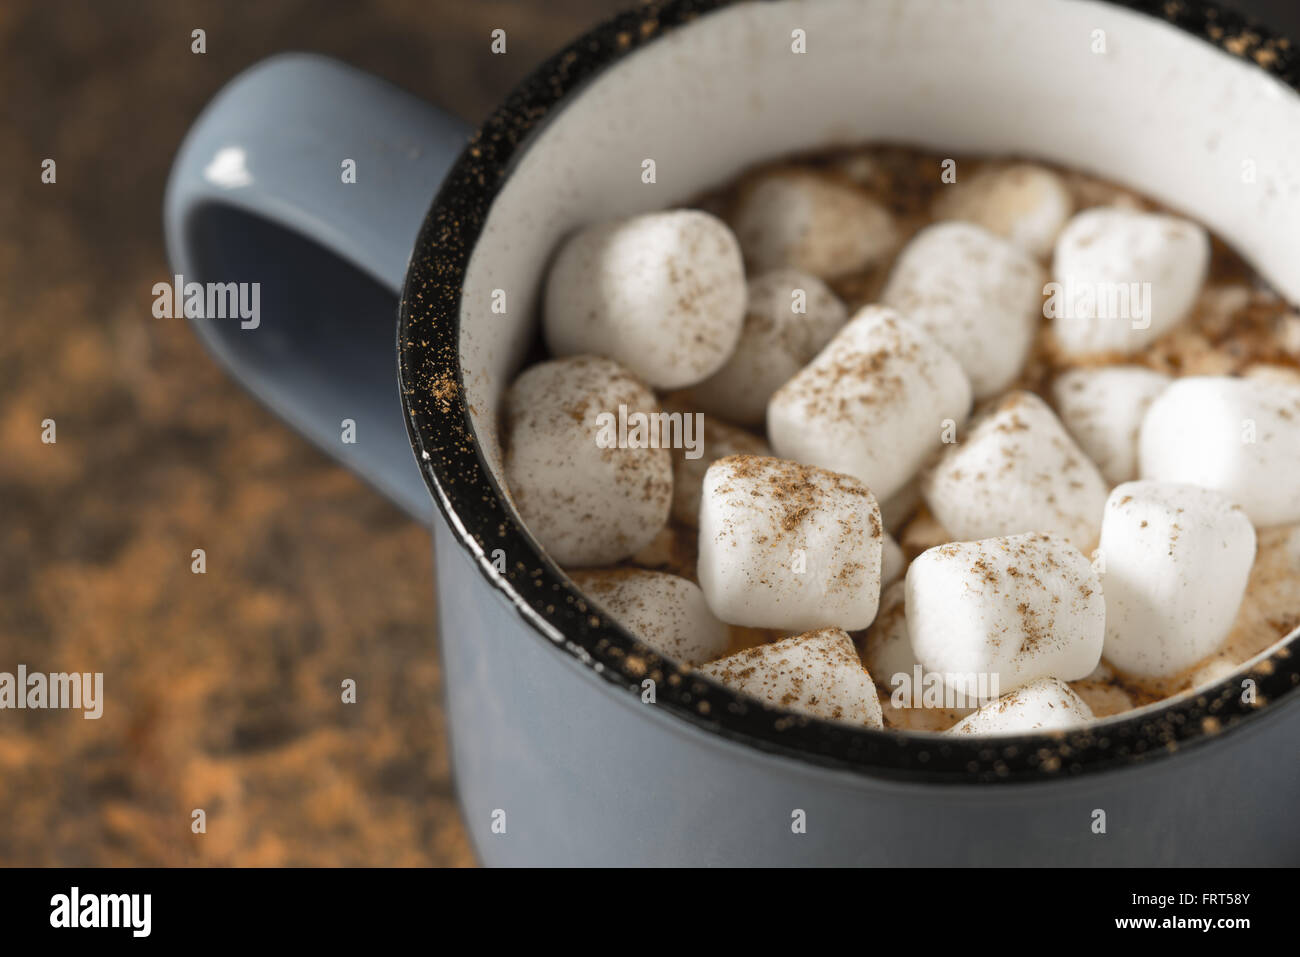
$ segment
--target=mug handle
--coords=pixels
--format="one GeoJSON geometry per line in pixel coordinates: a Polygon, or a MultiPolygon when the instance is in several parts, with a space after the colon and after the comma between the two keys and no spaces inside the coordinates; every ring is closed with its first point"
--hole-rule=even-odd
{"type": "Polygon", "coordinates": [[[183,141],[169,175],[164,203],[165,238],[173,276],[154,287],[154,315],[187,316],[198,337],[239,383],[284,420],[423,523],[432,522],[431,498],[411,451],[398,389],[396,333],[397,303],[410,256],[427,209],[444,176],[470,135],[469,126],[390,84],[338,62],[312,54],[284,54],[260,62],[231,80],[204,110],[183,141]]]}

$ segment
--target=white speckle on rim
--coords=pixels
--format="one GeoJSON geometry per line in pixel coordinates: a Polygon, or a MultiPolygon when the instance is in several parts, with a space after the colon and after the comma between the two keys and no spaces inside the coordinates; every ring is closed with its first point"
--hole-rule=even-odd
{"type": "Polygon", "coordinates": [[[226,147],[218,150],[203,172],[204,178],[215,185],[229,189],[247,186],[253,182],[253,178],[247,167],[246,151],[238,147],[226,147]]]}

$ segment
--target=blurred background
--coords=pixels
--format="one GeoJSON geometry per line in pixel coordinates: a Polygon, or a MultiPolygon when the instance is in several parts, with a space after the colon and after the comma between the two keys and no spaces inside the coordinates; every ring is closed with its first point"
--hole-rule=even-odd
{"type": "Polygon", "coordinates": [[[280,50],[316,50],[356,64],[477,123],[544,56],[622,5],[604,0],[330,3],[7,1],[0,5],[0,561],[0,671],[103,671],[107,705],[98,722],[71,711],[0,711],[0,865],[442,865],[474,863],[454,803],[445,741],[434,624],[429,534],[264,411],[213,364],[183,321],[152,318],[152,284],[170,277],[162,243],[161,212],[166,173],[186,128],[221,85],[249,64],[280,50]],[[509,36],[507,55],[490,54],[490,32],[500,26],[509,36]],[[207,30],[207,54],[191,54],[191,29],[207,30]],[[340,681],[357,680],[357,704],[340,703],[340,681]],[[40,183],[41,160],[57,160],[57,184],[40,183]],[[57,421],[57,444],[41,444],[41,421],[57,421]],[[194,548],[206,549],[207,574],[190,573],[194,548]],[[194,808],[206,810],[207,834],[190,833],[194,808]]]}
{"type": "MultiPolygon", "coordinates": [[[[183,321],[153,319],[151,286],[170,277],[161,240],[164,178],[183,133],[210,97],[239,70],[276,51],[315,50],[346,60],[476,122],[547,53],[627,3],[610,0],[384,0],[370,3],[6,0],[0,10],[0,671],[103,671],[107,705],[98,722],[71,711],[0,711],[0,865],[464,865],[474,863],[455,805],[445,739],[433,620],[430,544],[427,533],[260,408],[210,361],[183,321]],[[341,704],[339,686],[346,677],[358,682],[357,704],[341,704]],[[508,55],[490,54],[490,32],[507,30],[508,55]],[[57,160],[57,184],[40,183],[41,160],[57,160]],[[57,444],[41,443],[41,421],[57,421],[57,444]],[[206,550],[207,574],[191,574],[194,548],[206,550]],[[191,54],[191,33],[206,30],[207,54],[191,54]],[[191,833],[191,812],[206,811],[207,833],[191,833]]],[[[1300,39],[1300,5],[1292,0],[1240,0],[1239,7],[1300,39]]]]}

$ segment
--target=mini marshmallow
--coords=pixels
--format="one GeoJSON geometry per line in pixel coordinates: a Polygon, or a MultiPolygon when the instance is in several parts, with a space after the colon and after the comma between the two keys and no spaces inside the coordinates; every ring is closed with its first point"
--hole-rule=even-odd
{"type": "Polygon", "coordinates": [[[1244,593],[1256,551],[1256,534],[1244,512],[1219,493],[1187,485],[1139,480],[1117,486],[1107,500],[1101,533],[1102,578],[1106,611],[1106,660],[1122,671],[1141,677],[1168,677],[1192,666],[1218,648],[1231,629],[1244,593]]]}
{"type": "Polygon", "coordinates": [[[895,675],[911,676],[917,661],[911,647],[905,613],[905,584],[900,581],[887,586],[882,592],[878,614],[869,629],[862,638],[862,660],[868,671],[882,687],[891,687],[895,675]]]}
{"type": "Polygon", "coordinates": [[[970,381],[976,400],[1004,390],[1017,376],[1026,359],[1041,317],[1045,273],[1029,254],[977,225],[961,222],[945,222],[923,228],[900,254],[881,296],[881,301],[927,332],[957,359],[970,381]]]}
{"type": "Polygon", "coordinates": [[[814,360],[772,396],[767,415],[769,441],[779,456],[852,475],[866,483],[878,497],[886,498],[898,491],[918,470],[926,458],[941,445],[944,431],[965,422],[970,410],[970,385],[958,362],[927,333],[886,307],[868,306],[859,311],[814,360]]]}
{"type": "Polygon", "coordinates": [[[1094,715],[1088,706],[1068,685],[1053,677],[1046,677],[1019,688],[976,711],[953,726],[948,733],[987,735],[1021,734],[1030,732],[1064,730],[1079,726],[1093,719],[1094,715]]]}
{"type": "Polygon", "coordinates": [[[883,728],[880,703],[871,676],[863,667],[848,635],[839,628],[824,628],[744,651],[703,666],[699,672],[738,692],[751,696],[771,706],[786,708],[804,715],[874,728],[883,728]]]}
{"type": "Polygon", "coordinates": [[[941,188],[932,207],[934,218],[942,220],[960,220],[975,224],[1007,240],[1036,258],[1043,259],[1050,254],[1057,236],[1073,211],[1073,200],[1067,187],[1060,177],[1044,167],[1024,162],[1003,166],[983,168],[969,178],[941,188]]]}
{"type": "Polygon", "coordinates": [[[1079,449],[1050,408],[1033,393],[1017,391],[1008,394],[972,426],[963,442],[949,447],[931,470],[922,477],[922,493],[935,518],[957,540],[971,540],[1031,532],[1058,533],[1081,551],[1090,549],[1097,538],[1108,487],[1092,461],[1079,449]]]}
{"type": "Polygon", "coordinates": [[[1054,282],[1046,307],[1059,345],[1067,354],[1133,353],[1147,346],[1182,321],[1195,301],[1206,276],[1210,247],[1207,235],[1199,225],[1177,217],[1101,206],[1083,211],[1070,220],[1056,243],[1052,274],[1054,282]]]}
{"type": "Polygon", "coordinates": [[[883,259],[897,243],[897,233],[891,215],[873,199],[856,188],[810,171],[785,170],[767,173],[743,186],[731,221],[749,267],[754,273],[789,266],[828,280],[859,272],[883,259]]]}
{"type": "Polygon", "coordinates": [[[674,489],[672,518],[692,528],[697,527],[703,483],[708,467],[719,459],[735,455],[772,456],[772,451],[765,441],[752,433],[729,425],[712,417],[704,417],[701,441],[701,456],[690,458],[687,449],[673,450],[674,489]]]}
{"type": "Polygon", "coordinates": [[[729,643],[729,628],[711,613],[698,586],[692,582],[674,575],[638,569],[605,569],[573,572],[571,576],[578,587],[628,630],[658,652],[685,664],[693,666],[725,654],[729,643]]]}
{"type": "Polygon", "coordinates": [[[658,413],[655,395],[625,369],[609,359],[585,356],[541,362],[526,369],[508,389],[504,399],[505,473],[511,497],[531,533],[561,566],[594,566],[612,564],[646,547],[666,525],[672,501],[672,462],[667,448],[602,447],[602,414],[616,415],[621,404],[631,412],[658,413]]]}
{"type": "Polygon", "coordinates": [[[714,462],[706,473],[700,512],[698,578],[710,607],[719,618],[732,624],[802,631],[829,626],[864,629],[876,615],[880,588],[883,530],[876,500],[866,486],[852,477],[773,458],[734,456],[714,462]]]}
{"type": "Polygon", "coordinates": [[[881,689],[887,689],[888,703],[894,711],[919,710],[935,711],[944,715],[922,730],[942,730],[972,711],[952,689],[947,689],[938,681],[928,684],[912,649],[907,627],[904,582],[897,581],[882,592],[880,610],[873,624],[861,639],[862,660],[881,689]]]}
{"type": "Polygon", "coordinates": [[[1256,527],[1300,522],[1300,391],[1300,387],[1268,380],[1225,377],[1187,377],[1176,380],[1153,401],[1142,423],[1139,445],[1140,474],[1143,478],[1196,485],[1218,491],[1243,508],[1256,527]]]}
{"type": "Polygon", "coordinates": [[[699,210],[669,210],[588,226],[570,237],[561,248],[547,279],[543,323],[546,342],[553,355],[595,354],[614,359],[653,386],[668,389],[703,381],[726,362],[737,342],[745,315],[745,282],[740,247],[731,231],[720,219],[699,210]]]}
{"type": "Polygon", "coordinates": [[[1189,682],[1189,687],[1194,690],[1201,689],[1220,683],[1235,674],[1239,667],[1229,661],[1217,657],[1209,660],[1195,669],[1192,673],[1189,682]]]}
{"type": "Polygon", "coordinates": [[[907,564],[905,556],[901,547],[891,534],[885,532],[882,539],[882,570],[881,577],[882,585],[887,585],[894,582],[905,573],[907,564]]]}
{"type": "Polygon", "coordinates": [[[1138,474],[1138,438],[1143,418],[1152,401],[1172,380],[1170,376],[1138,366],[1078,367],[1058,376],[1052,386],[1053,399],[1062,422],[1081,448],[1097,466],[1103,477],[1112,485],[1135,479],[1138,474]]]}
{"type": "Polygon", "coordinates": [[[826,284],[813,275],[784,267],[755,277],[748,285],[746,314],[739,342],[725,365],[705,381],[693,387],[690,394],[703,410],[742,425],[762,425],[770,396],[804,366],[824,347],[847,320],[847,310],[826,284]]]}
{"type": "Polygon", "coordinates": [[[1053,535],[1031,534],[968,542],[954,542],[928,550],[911,562],[906,575],[906,618],[913,651],[925,670],[942,674],[944,683],[969,696],[1004,693],[1050,675],[1067,681],[1085,677],[1098,665],[1105,635],[1105,605],[1098,577],[1085,557],[1065,540],[1053,535]]]}

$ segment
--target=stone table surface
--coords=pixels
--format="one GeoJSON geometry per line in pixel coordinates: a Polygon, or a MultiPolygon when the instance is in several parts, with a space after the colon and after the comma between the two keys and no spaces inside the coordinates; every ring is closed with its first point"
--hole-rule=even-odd
{"type": "Polygon", "coordinates": [[[542,57],[621,5],[591,0],[382,0],[367,4],[186,2],[85,3],[9,0],[0,6],[0,635],[0,671],[103,671],[107,703],[100,721],[67,711],[0,711],[0,865],[472,865],[450,778],[434,621],[428,534],[266,412],[214,366],[182,321],[153,319],[151,286],[169,277],[159,225],[165,175],[181,136],[207,100],[237,71],[268,54],[291,49],[319,51],[354,63],[476,122],[542,57]],[[356,705],[341,703],[339,683],[350,676],[359,685],[356,705]],[[508,54],[491,54],[490,32],[507,29],[508,54]],[[191,54],[191,30],[206,30],[207,53],[191,54]],[[206,550],[206,574],[190,572],[194,548],[206,550]],[[41,184],[44,158],[57,161],[57,181],[41,184]],[[40,441],[44,419],[56,420],[56,443],[40,441]],[[192,833],[191,814],[206,812],[206,833],[192,833]]]}

